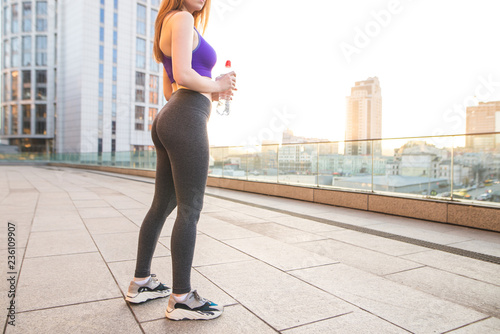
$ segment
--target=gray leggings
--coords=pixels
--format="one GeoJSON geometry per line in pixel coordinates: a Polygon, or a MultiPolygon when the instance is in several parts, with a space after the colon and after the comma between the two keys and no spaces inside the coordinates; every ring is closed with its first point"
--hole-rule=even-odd
{"type": "Polygon", "coordinates": [[[169,101],[156,117],[152,126],[152,138],[157,152],[157,163],[155,183],[155,191],[153,201],[140,229],[135,277],[146,277],[150,275],[151,262],[162,228],[167,217],[177,205],[177,216],[173,227],[171,239],[171,251],[173,282],[173,293],[182,294],[191,291],[190,278],[196,238],[197,223],[202,209],[209,164],[209,145],[207,131],[207,123],[211,110],[211,103],[208,98],[197,92],[185,89],[180,89],[173,93],[169,101]]]}

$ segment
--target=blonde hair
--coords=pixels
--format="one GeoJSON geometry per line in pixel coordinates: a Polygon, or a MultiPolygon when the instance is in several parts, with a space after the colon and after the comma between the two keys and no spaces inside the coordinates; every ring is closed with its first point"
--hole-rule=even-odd
{"type": "MultiPolygon", "coordinates": [[[[160,48],[160,41],[161,33],[163,22],[168,13],[177,10],[181,10],[184,4],[184,0],[163,0],[160,5],[159,10],[155,23],[155,32],[153,50],[153,57],[158,63],[162,62],[162,52],[160,48]]],[[[195,27],[203,33],[205,32],[208,22],[210,11],[211,0],[206,0],[204,7],[199,11],[193,13],[195,27]]]]}

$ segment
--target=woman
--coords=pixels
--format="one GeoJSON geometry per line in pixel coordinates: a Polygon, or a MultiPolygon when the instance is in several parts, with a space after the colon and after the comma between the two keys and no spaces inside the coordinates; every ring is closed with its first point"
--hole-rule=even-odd
{"type": "Polygon", "coordinates": [[[167,318],[174,320],[197,319],[212,319],[221,315],[223,308],[212,302],[200,297],[196,291],[191,289],[190,276],[195,244],[197,223],[202,209],[209,164],[209,146],[207,132],[207,123],[211,110],[211,102],[217,100],[219,96],[230,97],[235,87],[235,75],[233,71],[212,81],[211,71],[216,61],[215,51],[201,36],[195,26],[206,28],[209,14],[210,0],[162,0],[155,25],[154,58],[164,64],[164,94],[168,102],[153,121],[152,136],[157,154],[157,163],[154,198],[151,207],[142,224],[140,231],[135,276],[129,287],[126,300],[132,303],[140,303],[152,299],[170,296],[166,313],[167,318]],[[171,238],[171,250],[173,281],[173,291],[161,283],[150,272],[151,260],[163,225],[167,217],[177,206],[177,215],[171,238]]]}

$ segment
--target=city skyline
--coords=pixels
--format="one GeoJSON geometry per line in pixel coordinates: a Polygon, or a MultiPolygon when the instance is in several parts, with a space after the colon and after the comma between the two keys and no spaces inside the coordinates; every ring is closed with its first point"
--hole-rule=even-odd
{"type": "MultiPolygon", "coordinates": [[[[466,133],[466,109],[481,102],[500,100],[500,71],[496,64],[500,54],[500,46],[491,38],[500,26],[493,13],[500,5],[491,0],[478,0],[472,7],[453,2],[453,15],[443,15],[450,7],[444,3],[376,0],[337,4],[324,0],[316,2],[322,10],[304,9],[299,1],[251,2],[219,0],[213,2],[210,23],[205,37],[218,51],[218,63],[213,72],[214,77],[224,72],[223,63],[230,58],[238,75],[238,90],[234,97],[231,115],[222,117],[213,112],[209,124],[210,144],[216,146],[260,144],[264,140],[280,140],[284,129],[292,129],[297,135],[341,141],[346,138],[345,99],[353,82],[376,76],[384,83],[384,115],[381,138],[394,138],[466,133]],[[254,41],[255,52],[249,52],[242,42],[254,41]],[[254,18],[258,15],[262,18],[256,25],[254,18]]],[[[114,47],[113,8],[114,1],[106,0],[105,40],[102,44],[105,50],[103,89],[103,114],[99,114],[100,98],[87,94],[81,104],[90,111],[84,115],[96,113],[95,128],[80,136],[94,151],[112,152],[113,142],[116,150],[132,150],[134,146],[146,148],[151,145],[148,129],[152,108],[158,110],[162,104],[160,64],[158,86],[158,104],[136,103],[137,95],[145,94],[144,101],[149,99],[151,70],[146,69],[144,78],[133,71],[117,80],[116,106],[105,96],[114,94],[113,64],[109,63],[114,47]],[[116,134],[125,131],[127,145],[120,145],[116,134]],[[139,122],[145,130],[134,129],[139,122]]],[[[148,33],[153,19],[149,10],[157,1],[131,1],[129,23],[119,15],[118,50],[129,49],[118,53],[118,68],[134,63],[138,57],[135,40],[121,41],[128,28],[132,40],[137,34],[137,5],[146,5],[146,20],[140,22],[148,33]]],[[[44,131],[44,111],[40,101],[33,101],[30,108],[31,132],[44,131]]],[[[99,52],[99,10],[85,22],[87,29],[95,20],[95,47],[89,47],[87,58],[97,57],[99,52]]],[[[30,68],[33,96],[44,89],[43,83],[36,84],[37,77],[36,66],[30,68]]],[[[19,4],[18,19],[19,30],[23,20],[22,1],[2,2],[2,7],[19,4]]],[[[49,33],[46,57],[64,59],[53,52],[53,34],[49,33]]],[[[146,36],[146,51],[140,55],[149,66],[154,66],[149,49],[150,38],[146,36]]],[[[95,68],[89,62],[87,74],[98,77],[102,71],[97,58],[95,68]]],[[[50,68],[47,75],[47,93],[51,90],[55,68],[50,68]]],[[[36,34],[33,30],[31,43],[33,61],[36,57],[36,34]]],[[[18,94],[22,94],[22,67],[18,79],[18,94]]],[[[22,126],[22,106],[18,105],[18,126],[22,126]]],[[[36,24],[34,5],[45,1],[33,1],[32,24],[36,24]]],[[[45,122],[46,132],[56,127],[50,121],[45,122]]],[[[58,83],[63,84],[61,78],[67,70],[58,70],[58,83]]],[[[50,117],[53,103],[47,103],[46,113],[50,117]]],[[[2,76],[3,92],[8,88],[2,76]]],[[[3,31],[11,22],[3,21],[3,31]]],[[[31,34],[20,32],[18,38],[31,34]]],[[[97,79],[95,92],[100,90],[97,79]]],[[[1,53],[5,62],[5,47],[1,53]]],[[[67,131],[71,135],[74,128],[67,131]]]]}
{"type": "Polygon", "coordinates": [[[314,6],[306,9],[301,1],[239,1],[219,0],[220,7],[213,6],[206,38],[218,52],[219,64],[214,73],[223,73],[223,61],[231,59],[238,76],[238,91],[234,96],[232,114],[228,117],[212,116],[209,125],[210,140],[212,145],[244,145],[256,138],[279,140],[282,129],[289,128],[301,136],[325,138],[341,142],[345,137],[345,98],[354,82],[376,76],[383,84],[384,103],[383,138],[392,138],[460,134],[465,133],[466,108],[479,102],[500,100],[500,45],[496,42],[495,31],[500,31],[500,22],[495,15],[500,9],[500,2],[489,0],[480,0],[473,3],[450,1],[408,1],[361,0],[354,2],[316,1],[314,6]],[[349,63],[341,47],[347,43],[357,48],[349,63]],[[384,23],[381,17],[386,12],[391,13],[384,23]],[[395,12],[389,5],[394,3],[398,6],[395,12]]]}

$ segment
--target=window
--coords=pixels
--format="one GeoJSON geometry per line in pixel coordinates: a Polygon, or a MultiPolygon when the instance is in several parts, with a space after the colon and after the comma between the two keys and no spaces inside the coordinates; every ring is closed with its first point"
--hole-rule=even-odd
{"type": "Polygon", "coordinates": [[[17,105],[12,105],[11,108],[11,117],[12,115],[11,124],[11,133],[9,134],[16,135],[18,134],[18,112],[17,105]]]}
{"type": "Polygon", "coordinates": [[[145,102],[145,73],[140,72],[136,72],[136,96],[135,98],[136,102],[145,102]]]}
{"type": "Polygon", "coordinates": [[[145,40],[141,38],[137,38],[136,41],[136,67],[139,68],[145,69],[146,67],[146,42],[145,40]]]}
{"type": "Polygon", "coordinates": [[[146,35],[146,7],[142,5],[138,4],[137,5],[137,34],[142,35],[146,35]]]}
{"type": "Polygon", "coordinates": [[[19,72],[17,71],[12,71],[11,76],[12,94],[11,98],[14,102],[15,101],[18,99],[18,91],[19,93],[18,86],[18,82],[19,72]]]}
{"type": "Polygon", "coordinates": [[[36,100],[46,100],[47,96],[47,71],[45,70],[37,70],[36,73],[36,100]]]}
{"type": "MultiPolygon", "coordinates": [[[[154,72],[158,72],[159,70],[159,64],[153,59],[151,59],[150,64],[150,70],[154,72]]],[[[151,55],[153,52],[153,47],[154,45],[152,41],[150,44],[151,55]]]]}
{"type": "Polygon", "coordinates": [[[150,33],[150,37],[153,38],[154,38],[155,32],[155,23],[157,15],[158,15],[158,11],[157,10],[151,9],[150,33]]]}
{"type": "Polygon", "coordinates": [[[118,27],[118,14],[116,13],[114,13],[113,22],[113,27],[116,28],[118,27]]]}
{"type": "Polygon", "coordinates": [[[3,109],[3,133],[4,135],[8,135],[9,133],[9,108],[8,106],[4,106],[3,109]]]}
{"type": "Polygon", "coordinates": [[[3,76],[3,88],[4,86],[3,93],[3,98],[2,100],[3,102],[11,100],[10,99],[10,85],[9,87],[10,81],[10,77],[8,73],[4,73],[3,76]]]}
{"type": "Polygon", "coordinates": [[[105,23],[105,15],[104,8],[101,8],[100,11],[100,23],[103,24],[105,23]]]}
{"type": "Polygon", "coordinates": [[[23,6],[22,29],[23,32],[31,32],[32,26],[32,6],[31,2],[23,2],[23,6]]]}
{"type": "Polygon", "coordinates": [[[31,134],[31,105],[27,104],[29,105],[22,105],[22,121],[23,129],[22,133],[27,135],[31,134]]]}
{"type": "Polygon", "coordinates": [[[8,39],[4,41],[3,48],[3,62],[4,68],[9,68],[10,66],[10,52],[9,41],[8,39]]]}
{"type": "Polygon", "coordinates": [[[157,7],[159,6],[160,0],[151,0],[151,5],[157,7]]]}
{"type": "Polygon", "coordinates": [[[23,71],[22,72],[22,99],[24,100],[31,99],[31,71],[27,70],[23,71]]]}
{"type": "Polygon", "coordinates": [[[148,126],[148,130],[151,131],[152,129],[152,125],[155,117],[157,113],[157,109],[155,108],[149,108],[148,126]]]}
{"type": "Polygon", "coordinates": [[[140,72],[136,72],[136,86],[145,86],[145,73],[140,72]]]}
{"type": "Polygon", "coordinates": [[[46,109],[46,105],[44,104],[37,104],[36,106],[35,104],[36,112],[35,110],[36,116],[36,121],[35,134],[39,134],[44,135],[46,134],[46,122],[47,118],[46,109]]]}
{"type": "Polygon", "coordinates": [[[31,36],[23,36],[22,39],[22,66],[30,66],[32,61],[31,54],[32,56],[32,45],[31,47],[32,40],[31,36]]]}
{"type": "Polygon", "coordinates": [[[47,2],[45,1],[37,1],[36,6],[36,31],[40,32],[44,32],[47,31],[47,2]]]}
{"type": "Polygon", "coordinates": [[[36,36],[36,65],[39,66],[46,66],[47,64],[47,36],[36,36]]]}
{"type": "Polygon", "coordinates": [[[136,88],[136,102],[145,102],[145,94],[144,89],[138,88],[136,88]]]}
{"type": "Polygon", "coordinates": [[[112,135],[115,135],[116,133],[116,121],[112,121],[112,135]]]}
{"type": "Polygon", "coordinates": [[[159,81],[159,77],[154,75],[150,75],[149,94],[149,103],[154,104],[158,104],[158,97],[159,81]]]}
{"type": "Polygon", "coordinates": [[[117,67],[115,66],[113,66],[112,73],[112,79],[113,81],[117,81],[117,67]]]}
{"type": "Polygon", "coordinates": [[[9,7],[4,7],[3,15],[4,13],[3,20],[2,31],[2,35],[7,35],[9,29],[10,21],[10,14],[9,7]]]}
{"type": "Polygon", "coordinates": [[[145,108],[140,106],[136,106],[135,109],[135,130],[142,131],[144,130],[144,114],[145,108]]]}
{"type": "Polygon", "coordinates": [[[113,32],[113,45],[116,46],[117,46],[117,38],[118,40],[117,32],[115,29],[113,32]]]}
{"type": "Polygon", "coordinates": [[[100,61],[104,61],[104,46],[102,45],[100,45],[99,50],[99,57],[100,61]]]}
{"type": "Polygon", "coordinates": [[[11,9],[11,33],[14,34],[18,33],[18,27],[19,23],[18,22],[18,4],[12,4],[11,9]]]}
{"type": "Polygon", "coordinates": [[[19,49],[19,38],[15,37],[13,37],[11,41],[11,66],[14,67],[19,67],[20,62],[19,49]]]}
{"type": "Polygon", "coordinates": [[[101,26],[100,29],[100,42],[104,42],[104,27],[101,26]]]}

